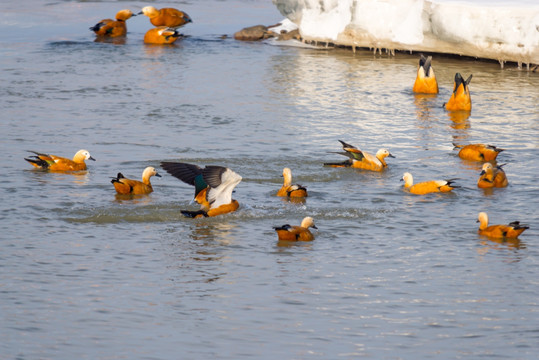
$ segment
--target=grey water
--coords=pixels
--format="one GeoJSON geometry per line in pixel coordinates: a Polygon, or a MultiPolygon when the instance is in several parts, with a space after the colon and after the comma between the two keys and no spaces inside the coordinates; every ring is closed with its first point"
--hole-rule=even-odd
{"type": "Polygon", "coordinates": [[[539,74],[491,62],[435,55],[433,62],[441,90],[437,97],[412,94],[418,54],[305,48],[282,46],[274,42],[236,42],[231,35],[245,26],[277,23],[283,18],[269,1],[181,1],[153,4],[157,7],[172,6],[186,11],[195,21],[181,29],[186,36],[173,46],[146,46],[141,41],[150,21],[142,16],[129,19],[126,43],[96,43],[88,27],[126,7],[136,11],[148,3],[125,1],[44,1],[3,3],[0,18],[0,136],[2,179],[0,183],[0,359],[354,359],[358,358],[383,359],[535,359],[539,350],[539,165],[539,74]],[[233,193],[241,208],[235,213],[208,219],[186,219],[179,210],[192,208],[193,188],[170,176],[158,166],[162,160],[228,166],[244,178],[233,193]],[[451,143],[488,143],[506,149],[497,159],[504,164],[510,186],[485,192],[475,186],[482,165],[460,160],[451,143]],[[339,139],[371,152],[386,146],[395,157],[382,173],[324,167],[322,163],[343,160],[339,139]],[[70,157],[83,147],[98,161],[88,163],[88,171],[75,174],[50,173],[34,170],[23,158],[32,150],[70,157]],[[117,197],[109,179],[119,173],[138,179],[146,166],[155,166],[163,177],[152,179],[154,193],[133,199],[117,197]],[[486,210],[492,223],[525,222],[531,227],[516,241],[494,241],[477,235],[477,212],[486,210]],[[455,73],[474,74],[470,87],[474,106],[469,117],[449,114],[441,107],[449,98],[455,73]],[[414,196],[403,191],[400,179],[406,170],[418,181],[457,178],[458,189],[449,194],[414,196]],[[299,224],[304,216],[312,216],[318,228],[313,242],[280,247],[273,226],[299,224]],[[290,202],[273,196],[280,186],[282,168],[291,167],[294,181],[307,187],[310,196],[302,202],[290,202]]]}

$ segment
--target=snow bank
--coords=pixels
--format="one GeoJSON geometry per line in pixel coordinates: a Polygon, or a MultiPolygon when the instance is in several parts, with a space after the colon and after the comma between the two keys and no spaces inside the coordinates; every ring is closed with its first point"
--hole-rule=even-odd
{"type": "Polygon", "coordinates": [[[539,64],[539,2],[520,0],[511,2],[507,1],[389,0],[272,0],[281,13],[297,25],[304,39],[335,43],[339,45],[379,49],[416,51],[446,53],[499,60],[502,64],[506,61],[528,64],[539,64]]]}

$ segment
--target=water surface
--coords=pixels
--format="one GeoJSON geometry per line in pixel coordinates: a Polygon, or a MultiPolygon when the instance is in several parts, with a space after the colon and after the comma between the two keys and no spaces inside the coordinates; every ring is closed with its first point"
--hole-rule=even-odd
{"type": "Polygon", "coordinates": [[[1,240],[0,268],[1,357],[8,359],[199,359],[203,358],[312,359],[479,358],[534,359],[539,348],[538,213],[539,75],[493,63],[435,56],[433,63],[441,86],[438,97],[414,96],[411,91],[419,56],[401,53],[392,56],[340,49],[317,50],[233,41],[230,34],[245,26],[276,23],[282,18],[269,1],[176,2],[169,5],[184,9],[195,21],[182,29],[188,37],[169,47],[144,46],[142,38],[150,23],[143,16],[130,19],[126,44],[96,43],[88,27],[122,8],[140,9],[146,3],[120,2],[7,3],[0,19],[0,50],[3,85],[0,89],[2,169],[1,240]],[[238,213],[195,221],[181,217],[180,209],[191,208],[192,188],[158,169],[164,178],[152,180],[155,192],[136,199],[117,198],[109,179],[118,172],[138,179],[146,166],[158,167],[161,160],[226,165],[244,177],[233,196],[242,204],[238,213]],[[481,164],[460,161],[451,143],[486,142],[506,149],[497,161],[505,164],[510,187],[486,192],[475,187],[481,164]],[[338,138],[371,152],[386,146],[396,157],[383,174],[322,167],[323,162],[342,160],[338,138]],[[81,175],[36,172],[23,159],[31,149],[70,157],[80,148],[88,149],[97,160],[81,175]],[[477,212],[486,210],[494,224],[519,220],[532,226],[518,241],[496,242],[477,236],[477,212]],[[418,197],[402,192],[400,178],[408,170],[418,180],[457,178],[461,188],[451,194],[418,197]],[[469,117],[448,115],[441,106],[450,96],[455,71],[472,77],[473,110],[469,117]],[[273,226],[298,223],[309,214],[319,227],[314,243],[278,247],[273,226]],[[291,167],[295,181],[307,186],[310,195],[305,202],[293,203],[275,197],[284,167],[291,167]]]}

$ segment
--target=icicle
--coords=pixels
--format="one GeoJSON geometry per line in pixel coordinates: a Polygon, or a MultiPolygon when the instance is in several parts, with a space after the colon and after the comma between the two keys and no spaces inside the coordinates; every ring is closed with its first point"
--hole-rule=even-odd
{"type": "Polygon", "coordinates": [[[518,61],[517,66],[518,66],[518,70],[522,70],[522,62],[520,61],[518,61]]]}
{"type": "Polygon", "coordinates": [[[504,65],[505,61],[501,60],[499,60],[499,62],[502,70],[504,67],[504,65]]]}
{"type": "Polygon", "coordinates": [[[354,45],[352,45],[352,50],[355,55],[356,52],[356,46],[354,45]]]}
{"type": "Polygon", "coordinates": [[[528,63],[526,63],[527,69],[528,73],[530,69],[530,64],[528,63]]]}

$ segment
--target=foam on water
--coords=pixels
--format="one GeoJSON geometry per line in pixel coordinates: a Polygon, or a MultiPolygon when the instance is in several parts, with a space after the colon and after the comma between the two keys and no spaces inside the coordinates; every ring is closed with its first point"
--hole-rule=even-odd
{"type": "Polygon", "coordinates": [[[524,1],[513,2],[499,1],[470,1],[382,0],[272,0],[280,12],[297,25],[304,39],[329,42],[347,46],[447,53],[499,60],[500,62],[511,61],[519,63],[534,64],[539,63],[539,6],[536,2],[524,1]]]}

